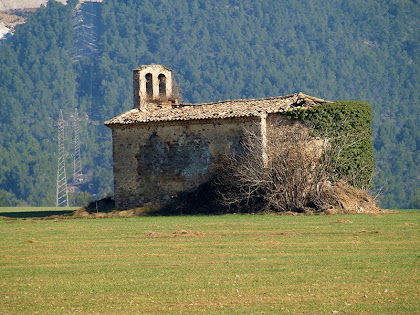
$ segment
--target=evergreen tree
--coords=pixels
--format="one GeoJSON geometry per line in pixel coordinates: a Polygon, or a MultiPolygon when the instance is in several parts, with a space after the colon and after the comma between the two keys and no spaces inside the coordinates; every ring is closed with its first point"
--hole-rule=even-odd
{"type": "Polygon", "coordinates": [[[26,24],[17,27],[14,35],[0,46],[0,188],[15,196],[9,200],[23,200],[32,205],[53,205],[54,199],[57,156],[56,121],[60,108],[68,118],[76,106],[79,110],[84,147],[83,161],[89,182],[81,188],[95,198],[112,193],[111,134],[102,122],[132,107],[131,69],[143,64],[158,63],[175,70],[176,78],[184,92],[185,102],[205,102],[236,98],[253,98],[290,94],[299,91],[329,100],[359,100],[371,104],[373,109],[374,155],[377,168],[374,190],[384,188],[381,200],[382,207],[408,208],[418,206],[420,168],[419,131],[416,123],[420,120],[420,77],[419,24],[420,8],[414,1],[352,1],[340,2],[307,0],[223,1],[109,0],[99,4],[97,53],[76,58],[75,38],[80,35],[75,30],[72,17],[77,1],[71,0],[66,6],[53,0],[29,17],[26,24]]]}

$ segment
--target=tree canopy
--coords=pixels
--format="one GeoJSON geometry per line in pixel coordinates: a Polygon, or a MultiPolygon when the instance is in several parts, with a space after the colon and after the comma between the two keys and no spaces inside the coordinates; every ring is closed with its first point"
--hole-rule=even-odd
{"type": "Polygon", "coordinates": [[[332,101],[357,100],[372,104],[373,118],[374,157],[377,168],[374,191],[382,190],[381,206],[392,208],[420,208],[420,156],[419,152],[420,132],[416,122],[420,120],[419,22],[420,8],[415,1],[362,1],[268,0],[255,2],[250,0],[143,0],[106,0],[100,4],[86,6],[91,12],[96,51],[79,55],[78,46],[87,29],[75,27],[76,0],[65,6],[53,0],[29,17],[26,24],[17,27],[14,36],[0,44],[0,187],[9,204],[52,205],[55,199],[57,135],[55,124],[60,108],[68,118],[76,107],[80,111],[82,156],[85,174],[90,174],[88,183],[81,188],[96,197],[112,193],[112,170],[110,132],[101,123],[132,107],[131,69],[144,64],[158,63],[173,69],[183,92],[184,101],[191,102],[215,101],[225,99],[266,97],[302,92],[332,101]]]}

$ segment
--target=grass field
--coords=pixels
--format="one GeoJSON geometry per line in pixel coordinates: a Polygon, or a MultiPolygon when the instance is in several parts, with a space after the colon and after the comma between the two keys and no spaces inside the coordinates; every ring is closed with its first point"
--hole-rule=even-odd
{"type": "Polygon", "coordinates": [[[307,216],[241,215],[158,217],[108,219],[0,220],[0,314],[97,314],[120,314],[135,313],[158,314],[190,313],[263,314],[420,314],[419,264],[420,260],[420,211],[402,211],[394,214],[366,215],[307,216]]]}

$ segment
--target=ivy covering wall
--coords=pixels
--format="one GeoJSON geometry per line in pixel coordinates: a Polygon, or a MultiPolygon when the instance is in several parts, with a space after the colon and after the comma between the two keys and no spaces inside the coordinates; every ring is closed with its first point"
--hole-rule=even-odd
{"type": "Polygon", "coordinates": [[[372,117],[372,110],[370,105],[362,102],[344,101],[328,103],[308,109],[297,110],[288,112],[283,114],[292,119],[300,120],[312,127],[316,136],[329,137],[331,145],[335,148],[333,152],[334,165],[336,165],[331,175],[331,179],[335,181],[343,179],[356,188],[368,189],[372,187],[374,169],[372,131],[371,125],[372,117]]]}

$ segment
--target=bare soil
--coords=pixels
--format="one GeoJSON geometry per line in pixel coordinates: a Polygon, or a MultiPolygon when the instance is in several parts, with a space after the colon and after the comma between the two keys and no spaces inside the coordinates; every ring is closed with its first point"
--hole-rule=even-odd
{"type": "Polygon", "coordinates": [[[161,237],[167,237],[171,238],[176,237],[197,237],[204,236],[204,233],[199,232],[195,231],[179,230],[176,231],[172,233],[152,232],[148,232],[148,237],[156,238],[156,237],[160,238],[161,237]]]}
{"type": "MultiPolygon", "coordinates": [[[[38,8],[42,5],[46,5],[48,1],[49,0],[1,0],[0,3],[0,10],[8,10],[23,9],[34,8],[38,8]]],[[[67,2],[67,0],[55,0],[64,4],[68,3],[67,2]]]]}
{"type": "Polygon", "coordinates": [[[123,211],[116,210],[105,212],[97,211],[99,212],[93,212],[89,211],[84,207],[82,207],[77,210],[74,213],[72,217],[75,218],[87,218],[85,219],[92,218],[126,218],[133,217],[144,216],[148,214],[149,210],[147,207],[131,209],[129,210],[121,210],[123,211]]]}

